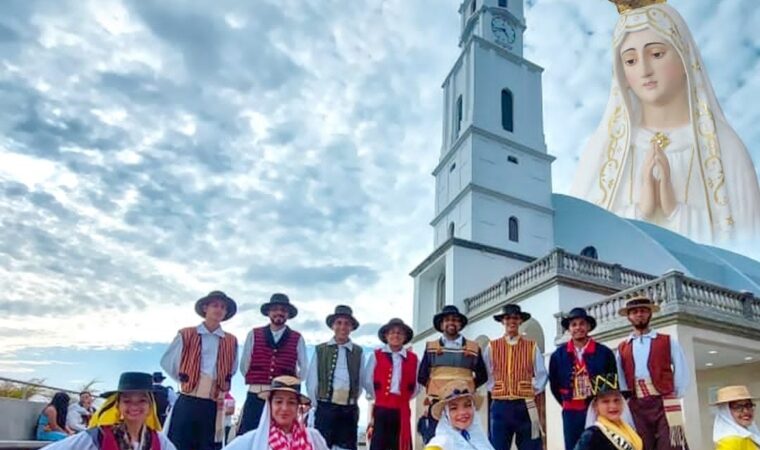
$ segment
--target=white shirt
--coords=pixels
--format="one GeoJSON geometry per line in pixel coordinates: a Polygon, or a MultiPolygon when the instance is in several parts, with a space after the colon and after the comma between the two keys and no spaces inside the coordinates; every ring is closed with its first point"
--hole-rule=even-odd
{"type": "Polygon", "coordinates": [[[461,349],[464,344],[464,338],[462,335],[458,335],[455,339],[451,340],[447,339],[445,335],[442,334],[441,338],[441,342],[443,343],[444,348],[453,349],[461,349]]]}
{"type": "MultiPolygon", "coordinates": [[[[635,370],[634,375],[635,379],[642,379],[651,381],[651,376],[649,372],[648,364],[652,340],[659,334],[655,331],[651,330],[647,333],[639,336],[634,333],[629,336],[627,340],[632,342],[632,349],[635,370]]],[[[690,382],[686,368],[685,360],[682,349],[676,340],[671,335],[670,344],[671,362],[673,366],[675,397],[682,398],[685,394],[690,382]]],[[[625,378],[619,351],[615,351],[615,355],[618,369],[618,376],[620,389],[624,391],[632,389],[634,387],[629,387],[625,378]]]]}
{"type": "MultiPolygon", "coordinates": [[[[548,374],[545,365],[544,358],[536,344],[534,347],[534,367],[533,387],[536,394],[543,392],[548,379],[548,374]]],[[[487,387],[489,391],[492,391],[494,386],[493,363],[491,356],[491,347],[490,342],[483,352],[483,358],[487,368],[488,376],[487,387]]],[[[520,336],[513,338],[506,336],[502,337],[505,339],[508,345],[515,345],[519,341],[520,336]]]]}
{"type": "MultiPolygon", "coordinates": [[[[200,372],[214,379],[216,378],[216,362],[218,354],[219,340],[225,336],[225,334],[220,325],[214,332],[208,331],[203,322],[196,328],[201,338],[201,355],[200,372]]],[[[161,359],[161,366],[166,373],[177,382],[180,382],[179,377],[179,369],[183,346],[182,336],[178,333],[164,354],[161,359]]],[[[235,355],[235,359],[232,367],[237,366],[237,355],[235,355]]]]}
{"type": "MultiPolygon", "coordinates": [[[[348,369],[346,351],[353,351],[353,343],[349,340],[347,343],[338,345],[338,353],[332,382],[333,390],[350,390],[350,381],[348,369]]],[[[306,380],[307,394],[312,402],[312,407],[309,414],[309,426],[313,426],[318,405],[318,359],[316,351],[315,351],[310,362],[306,380]]],[[[365,368],[363,360],[360,365],[359,382],[356,394],[358,399],[362,392],[363,384],[362,380],[365,380],[365,368]]],[[[331,338],[327,345],[332,345],[336,344],[335,339],[331,338]]]]}
{"type": "Polygon", "coordinates": [[[66,425],[71,429],[77,432],[83,431],[87,429],[88,424],[84,422],[83,416],[91,416],[94,411],[87,411],[83,406],[78,403],[74,403],[69,406],[67,414],[66,425]]]}
{"type": "MultiPolygon", "coordinates": [[[[254,329],[248,332],[242,351],[239,368],[241,374],[245,377],[249,368],[254,345],[254,329]]],[[[299,338],[297,345],[297,368],[296,375],[299,379],[303,379],[303,376],[308,366],[308,361],[305,342],[302,334],[299,338]]],[[[273,338],[275,343],[278,343],[287,327],[283,327],[276,331],[272,331],[273,338]]]]}
{"type": "MultiPolygon", "coordinates": [[[[94,443],[91,436],[87,433],[81,432],[45,446],[45,450],[101,450],[94,443]]],[[[163,432],[158,432],[161,450],[177,450],[175,447],[164,434],[163,432]]]]}
{"type": "MultiPolygon", "coordinates": [[[[404,348],[397,352],[393,352],[387,344],[380,348],[383,352],[391,354],[392,362],[392,371],[390,392],[393,394],[399,394],[401,377],[402,365],[403,360],[407,358],[407,350],[404,348]]],[[[364,388],[366,392],[366,398],[371,401],[375,398],[374,381],[374,373],[377,363],[374,350],[369,355],[364,373],[364,388]]],[[[416,387],[414,392],[412,398],[416,396],[422,387],[416,381],[416,374],[415,381],[416,387]]],[[[417,372],[419,369],[420,359],[418,359],[417,366],[417,372]]]]}

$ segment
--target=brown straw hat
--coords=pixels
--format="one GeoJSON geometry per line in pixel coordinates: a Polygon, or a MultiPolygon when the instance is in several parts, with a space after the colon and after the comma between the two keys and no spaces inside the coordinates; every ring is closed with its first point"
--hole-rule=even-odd
{"type": "Polygon", "coordinates": [[[718,390],[716,400],[710,405],[717,405],[734,401],[758,399],[759,397],[751,395],[747,387],[743,385],[736,385],[724,387],[718,390]]]}
{"type": "Polygon", "coordinates": [[[635,308],[639,308],[641,307],[650,309],[651,313],[655,313],[660,311],[660,307],[656,304],[649,298],[643,295],[639,295],[626,300],[625,306],[618,311],[620,316],[627,316],[630,309],[635,308]]]}
{"type": "Polygon", "coordinates": [[[286,375],[275,377],[272,381],[270,386],[258,394],[258,397],[264,400],[268,400],[272,392],[279,391],[291,392],[297,395],[300,404],[310,404],[311,400],[305,395],[301,394],[301,382],[299,378],[286,375]]]}
{"type": "Polygon", "coordinates": [[[472,397],[474,405],[476,410],[480,408],[484,399],[474,391],[470,383],[461,379],[459,380],[453,380],[447,383],[442,390],[440,396],[440,401],[436,402],[431,408],[431,413],[436,420],[440,420],[441,415],[446,403],[462,397],[472,397]]]}

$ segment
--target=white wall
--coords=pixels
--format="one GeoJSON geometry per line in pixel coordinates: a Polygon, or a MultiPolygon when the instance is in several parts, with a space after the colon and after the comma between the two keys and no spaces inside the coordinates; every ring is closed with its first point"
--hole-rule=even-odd
{"type": "Polygon", "coordinates": [[[505,276],[512,273],[526,265],[524,262],[477,250],[454,246],[450,252],[451,256],[451,264],[447,266],[447,279],[452,281],[451,290],[447,292],[447,301],[456,305],[460,310],[464,310],[463,300],[483,291],[497,282],[505,276]]]}

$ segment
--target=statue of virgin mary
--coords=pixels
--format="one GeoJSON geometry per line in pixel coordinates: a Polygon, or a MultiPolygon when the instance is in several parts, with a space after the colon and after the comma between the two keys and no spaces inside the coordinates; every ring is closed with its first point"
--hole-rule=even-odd
{"type": "Polygon", "coordinates": [[[610,96],[601,122],[582,153],[571,189],[571,195],[584,199],[623,217],[648,221],[702,243],[726,243],[760,239],[760,190],[754,166],[746,147],[727,121],[718,103],[695,42],[683,18],[663,0],[609,0],[617,4],[620,16],[613,34],[613,75],[610,96]]]}

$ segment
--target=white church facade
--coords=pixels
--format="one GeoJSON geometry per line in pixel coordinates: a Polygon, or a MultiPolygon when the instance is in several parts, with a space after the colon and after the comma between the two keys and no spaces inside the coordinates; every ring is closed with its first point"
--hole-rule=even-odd
{"type": "MultiPolygon", "coordinates": [[[[441,157],[435,171],[434,251],[410,273],[414,280],[414,350],[422,355],[425,341],[435,338],[431,317],[445,305],[454,304],[471,319],[463,334],[483,344],[503,334],[503,326],[491,317],[507,303],[517,303],[534,317],[523,325],[523,334],[537,341],[547,360],[563,337],[559,321],[560,314],[581,305],[599,320],[593,337],[613,348],[631,332],[627,320],[616,315],[624,299],[635,293],[646,293],[662,307],[652,320],[653,329],[675,336],[684,350],[692,383],[683,401],[687,438],[692,449],[711,448],[712,413],[707,403],[717,388],[732,384],[748,384],[752,392],[760,392],[760,262],[722,249],[697,244],[679,235],[644,222],[623,219],[580,199],[552,193],[551,164],[554,158],[548,153],[543,134],[541,68],[522,57],[523,34],[526,30],[522,0],[465,0],[460,7],[461,22],[460,55],[443,84],[444,102],[441,157]]],[[[561,408],[549,394],[545,398],[547,449],[563,449],[561,408]]]]}

